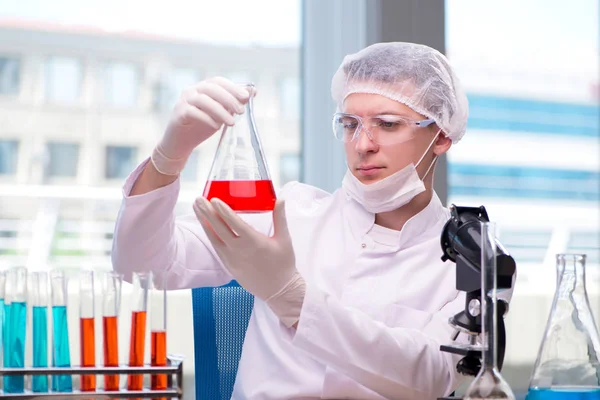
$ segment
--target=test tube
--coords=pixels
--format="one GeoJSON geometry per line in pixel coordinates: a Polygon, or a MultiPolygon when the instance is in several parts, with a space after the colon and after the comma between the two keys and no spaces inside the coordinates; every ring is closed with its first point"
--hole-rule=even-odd
{"type": "MultiPolygon", "coordinates": [[[[25,267],[14,267],[8,270],[6,280],[5,306],[6,329],[4,361],[4,366],[8,368],[23,368],[25,359],[25,349],[27,318],[27,271],[25,267]]],[[[24,389],[24,375],[16,376],[4,376],[4,393],[23,393],[24,389]]]]}
{"type": "MultiPolygon", "coordinates": [[[[113,272],[106,272],[103,277],[103,346],[104,366],[111,367],[116,367],[119,365],[118,342],[118,318],[120,307],[122,279],[123,275],[113,272]]],[[[104,390],[109,391],[115,391],[119,390],[119,375],[104,375],[104,390]]]]}
{"type": "MultiPolygon", "coordinates": [[[[63,271],[59,270],[53,270],[50,275],[53,322],[53,345],[52,358],[54,367],[71,367],[67,314],[68,292],[67,287],[68,281],[63,271]]],[[[72,379],[70,375],[52,375],[52,390],[59,392],[72,392],[72,379]]]]}
{"type": "MultiPolygon", "coordinates": [[[[82,367],[95,367],[95,314],[94,271],[88,270],[80,271],[79,284],[80,318],[80,362],[82,367]]],[[[96,387],[96,375],[80,375],[80,388],[82,392],[95,391],[96,387]]]]}
{"type": "MultiPolygon", "coordinates": [[[[167,312],[166,307],[167,305],[166,286],[164,281],[159,283],[152,289],[151,304],[151,366],[167,366],[166,338],[167,330],[167,312]]],[[[151,375],[151,390],[167,390],[167,374],[151,375]]]]}
{"type": "MultiPolygon", "coordinates": [[[[48,319],[47,312],[49,301],[48,278],[48,273],[44,271],[31,272],[31,286],[30,299],[32,304],[33,334],[32,340],[33,350],[33,367],[41,367],[43,368],[48,366],[48,319]]],[[[34,375],[32,378],[32,392],[48,392],[48,379],[47,375],[34,375]]]]}
{"type": "Polygon", "coordinates": [[[6,273],[4,270],[0,270],[0,366],[4,365],[4,357],[3,353],[4,343],[4,330],[5,320],[4,316],[5,304],[5,287],[6,273]]]}
{"type": "MultiPolygon", "coordinates": [[[[149,291],[152,285],[152,272],[141,272],[133,274],[133,299],[131,325],[130,347],[129,360],[129,366],[144,366],[144,358],[146,327],[148,299],[149,291]]],[[[143,386],[143,374],[128,375],[128,390],[142,390],[143,386]]]]}

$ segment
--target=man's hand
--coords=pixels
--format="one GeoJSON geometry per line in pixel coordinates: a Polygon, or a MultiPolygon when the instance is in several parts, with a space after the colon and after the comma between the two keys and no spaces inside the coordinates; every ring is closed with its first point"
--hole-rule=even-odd
{"type": "Polygon", "coordinates": [[[200,82],[184,91],[174,108],[165,132],[162,138],[153,151],[151,159],[155,169],[163,175],[178,175],[184,168],[188,158],[195,148],[214,134],[225,124],[231,127],[235,122],[235,114],[242,114],[251,94],[244,87],[237,85],[225,78],[215,77],[200,82]]]}
{"type": "Polygon", "coordinates": [[[200,196],[193,205],[194,211],[216,252],[227,269],[240,285],[255,296],[265,301],[282,322],[289,327],[297,323],[299,318],[305,291],[305,282],[296,269],[294,251],[285,216],[285,205],[283,201],[277,201],[273,212],[274,236],[269,237],[257,231],[243,220],[226,204],[215,198],[209,201],[200,196]]]}

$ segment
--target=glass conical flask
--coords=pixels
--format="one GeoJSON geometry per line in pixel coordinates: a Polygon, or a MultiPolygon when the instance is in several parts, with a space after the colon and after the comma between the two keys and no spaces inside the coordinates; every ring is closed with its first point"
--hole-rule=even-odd
{"type": "Polygon", "coordinates": [[[585,270],[586,256],[581,254],[557,254],[556,261],[558,280],[552,306],[531,379],[527,400],[555,399],[574,400],[600,400],[600,340],[597,326],[594,320],[587,294],[585,279],[585,270]]]}
{"type": "MultiPolygon", "coordinates": [[[[249,213],[272,211],[275,205],[276,197],[254,119],[253,106],[253,96],[251,95],[245,107],[245,113],[236,116],[235,124],[231,127],[224,125],[211,170],[204,191],[203,196],[209,200],[216,197],[226,203],[236,212],[249,213]]],[[[243,86],[252,94],[254,90],[254,84],[244,84],[243,86]]]]}
{"type": "Polygon", "coordinates": [[[469,386],[463,398],[465,400],[501,399],[516,400],[510,387],[500,373],[497,362],[497,264],[495,224],[491,222],[481,222],[481,240],[480,244],[481,250],[481,292],[482,330],[481,334],[482,342],[482,367],[478,374],[469,386]]]}

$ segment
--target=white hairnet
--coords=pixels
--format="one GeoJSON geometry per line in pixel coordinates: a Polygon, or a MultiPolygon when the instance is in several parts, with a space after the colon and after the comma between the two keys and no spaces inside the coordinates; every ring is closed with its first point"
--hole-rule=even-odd
{"type": "Polygon", "coordinates": [[[347,55],[333,77],[331,90],[333,98],[340,109],[347,96],[353,93],[365,93],[378,94],[402,103],[419,113],[435,121],[439,128],[455,143],[459,141],[465,133],[468,115],[468,99],[458,79],[452,70],[446,57],[438,51],[427,46],[411,43],[395,42],[374,44],[354,54],[347,55]]]}

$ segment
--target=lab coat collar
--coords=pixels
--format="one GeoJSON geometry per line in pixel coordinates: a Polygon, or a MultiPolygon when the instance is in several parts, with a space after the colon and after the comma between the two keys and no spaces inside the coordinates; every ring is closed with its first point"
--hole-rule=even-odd
{"type": "MultiPolygon", "coordinates": [[[[409,246],[413,243],[429,238],[432,234],[439,235],[437,231],[432,232],[432,228],[436,227],[441,220],[445,221],[447,218],[447,211],[434,191],[431,199],[427,206],[421,211],[409,219],[405,224],[401,232],[398,248],[404,248],[409,246]]],[[[357,240],[361,240],[363,236],[367,234],[374,224],[375,218],[375,214],[368,211],[361,205],[346,194],[345,198],[349,212],[347,217],[353,234],[357,240]]]]}
{"type": "Polygon", "coordinates": [[[429,239],[433,236],[439,236],[441,233],[441,226],[437,229],[441,222],[445,223],[449,215],[448,211],[442,204],[434,190],[429,204],[423,210],[412,217],[406,222],[402,230],[401,247],[408,247],[414,243],[429,239]]]}

